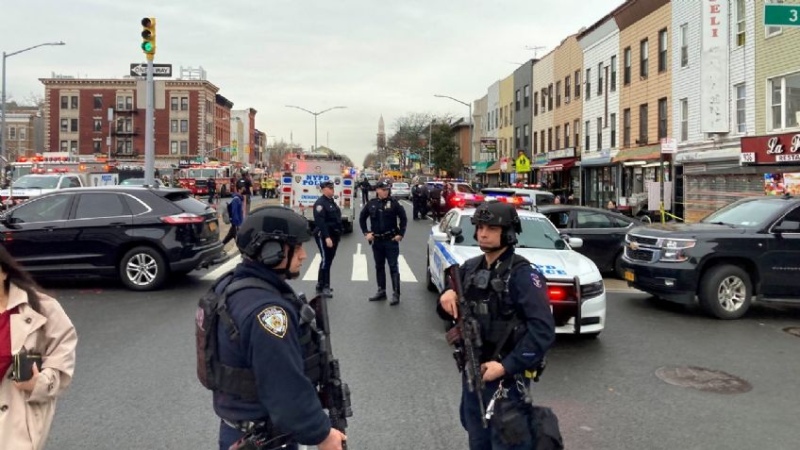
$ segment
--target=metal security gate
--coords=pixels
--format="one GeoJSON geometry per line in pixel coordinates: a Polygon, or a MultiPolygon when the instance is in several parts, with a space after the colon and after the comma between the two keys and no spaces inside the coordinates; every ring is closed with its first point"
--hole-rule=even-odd
{"type": "Polygon", "coordinates": [[[742,198],[764,194],[763,173],[745,173],[736,161],[712,164],[685,164],[683,169],[685,218],[687,222],[696,222],[711,213],[733,202],[742,198]]]}

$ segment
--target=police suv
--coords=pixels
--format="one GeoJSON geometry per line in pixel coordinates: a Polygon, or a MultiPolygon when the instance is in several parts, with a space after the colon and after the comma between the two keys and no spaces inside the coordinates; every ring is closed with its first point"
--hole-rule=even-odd
{"type": "MultiPolygon", "coordinates": [[[[597,337],[604,328],[606,309],[606,295],[602,277],[596,265],[588,258],[572,250],[582,245],[582,239],[560,235],[558,231],[545,216],[535,211],[517,210],[523,227],[516,246],[516,253],[528,259],[546,278],[549,297],[556,324],[556,332],[562,334],[576,334],[592,338],[597,337]]],[[[428,289],[433,292],[443,292],[450,283],[446,279],[446,269],[453,264],[461,264],[468,259],[483,254],[474,238],[475,229],[470,220],[476,209],[453,208],[445,215],[439,224],[433,226],[428,240],[426,277],[428,289]]]]}

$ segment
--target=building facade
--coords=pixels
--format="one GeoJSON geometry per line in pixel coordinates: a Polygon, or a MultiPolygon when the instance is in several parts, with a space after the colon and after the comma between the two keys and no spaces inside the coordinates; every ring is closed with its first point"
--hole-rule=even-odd
{"type": "Polygon", "coordinates": [[[246,165],[252,165],[256,162],[254,149],[255,139],[255,119],[257,112],[254,108],[248,108],[241,110],[231,110],[231,116],[233,121],[238,121],[237,127],[241,125],[241,132],[237,134],[235,145],[232,139],[233,150],[231,159],[246,165]]]}
{"type": "Polygon", "coordinates": [[[533,146],[532,169],[534,182],[542,182],[542,175],[541,168],[547,164],[547,152],[553,150],[553,131],[554,115],[553,111],[554,103],[553,93],[554,85],[554,66],[555,56],[553,50],[538,60],[533,66],[533,146]]]}
{"type": "Polygon", "coordinates": [[[583,65],[586,71],[596,73],[594,92],[586,94],[582,102],[583,108],[582,118],[584,127],[588,126],[589,145],[584,145],[581,155],[582,186],[583,190],[582,200],[585,205],[604,208],[609,201],[619,202],[621,181],[619,164],[612,164],[612,159],[618,154],[619,136],[619,97],[620,85],[619,30],[613,17],[610,13],[577,36],[583,52],[583,65]]]}
{"type": "MultiPolygon", "coordinates": [[[[51,78],[40,80],[45,87],[44,118],[44,151],[60,151],[76,155],[107,155],[123,161],[144,162],[146,97],[144,81],[130,78],[122,79],[85,79],[51,78]]],[[[154,82],[154,131],[156,167],[169,167],[189,158],[208,156],[215,146],[215,117],[221,114],[216,106],[218,87],[205,80],[168,80],[154,82]]]]}
{"type": "MultiPolygon", "coordinates": [[[[512,155],[516,156],[521,149],[528,158],[532,157],[531,131],[532,127],[532,93],[533,59],[523,64],[514,71],[514,132],[514,142],[512,155]]],[[[517,177],[522,177],[524,182],[530,174],[519,174],[518,172],[517,177]]]]}
{"type": "Polygon", "coordinates": [[[43,147],[43,122],[40,108],[36,106],[19,106],[11,101],[6,106],[6,134],[3,144],[6,149],[6,156],[10,162],[21,157],[29,157],[41,152],[43,147]]]}

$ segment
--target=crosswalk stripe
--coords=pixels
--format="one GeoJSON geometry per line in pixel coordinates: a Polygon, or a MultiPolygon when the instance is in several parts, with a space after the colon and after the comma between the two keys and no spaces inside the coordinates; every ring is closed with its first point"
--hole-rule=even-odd
{"type": "Polygon", "coordinates": [[[403,255],[400,255],[398,259],[398,267],[401,281],[417,283],[417,280],[403,255]]]}
{"type": "Polygon", "coordinates": [[[305,275],[303,276],[302,281],[318,281],[318,273],[319,267],[321,263],[321,257],[318,252],[314,257],[309,265],[305,275]]]}
{"type": "Polygon", "coordinates": [[[357,253],[353,255],[353,264],[351,278],[352,281],[369,281],[369,267],[366,254],[357,253]]]}
{"type": "Polygon", "coordinates": [[[225,273],[232,269],[242,261],[241,255],[236,255],[218,267],[202,276],[201,280],[215,280],[225,273]]]}

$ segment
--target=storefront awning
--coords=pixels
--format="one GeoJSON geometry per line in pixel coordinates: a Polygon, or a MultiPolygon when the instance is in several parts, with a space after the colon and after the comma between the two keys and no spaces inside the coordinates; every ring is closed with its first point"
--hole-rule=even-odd
{"type": "Polygon", "coordinates": [[[603,156],[588,158],[583,157],[580,162],[580,167],[590,167],[603,166],[611,164],[612,159],[610,155],[608,156],[603,156]]]}
{"type": "Polygon", "coordinates": [[[573,167],[577,161],[577,158],[563,158],[559,159],[553,160],[546,165],[539,169],[543,172],[556,172],[569,169],[573,167]]]}
{"type": "Polygon", "coordinates": [[[612,160],[613,163],[619,163],[633,161],[651,161],[660,159],[661,145],[656,143],[655,145],[645,146],[633,148],[621,149],[616,156],[612,160]]]}
{"type": "Polygon", "coordinates": [[[499,160],[495,161],[490,167],[489,166],[485,172],[488,175],[493,175],[498,174],[500,173],[501,161],[499,160]]]}
{"type": "Polygon", "coordinates": [[[492,161],[479,161],[474,163],[473,163],[471,167],[475,172],[475,174],[478,174],[485,173],[489,167],[490,167],[496,162],[492,161]]]}

